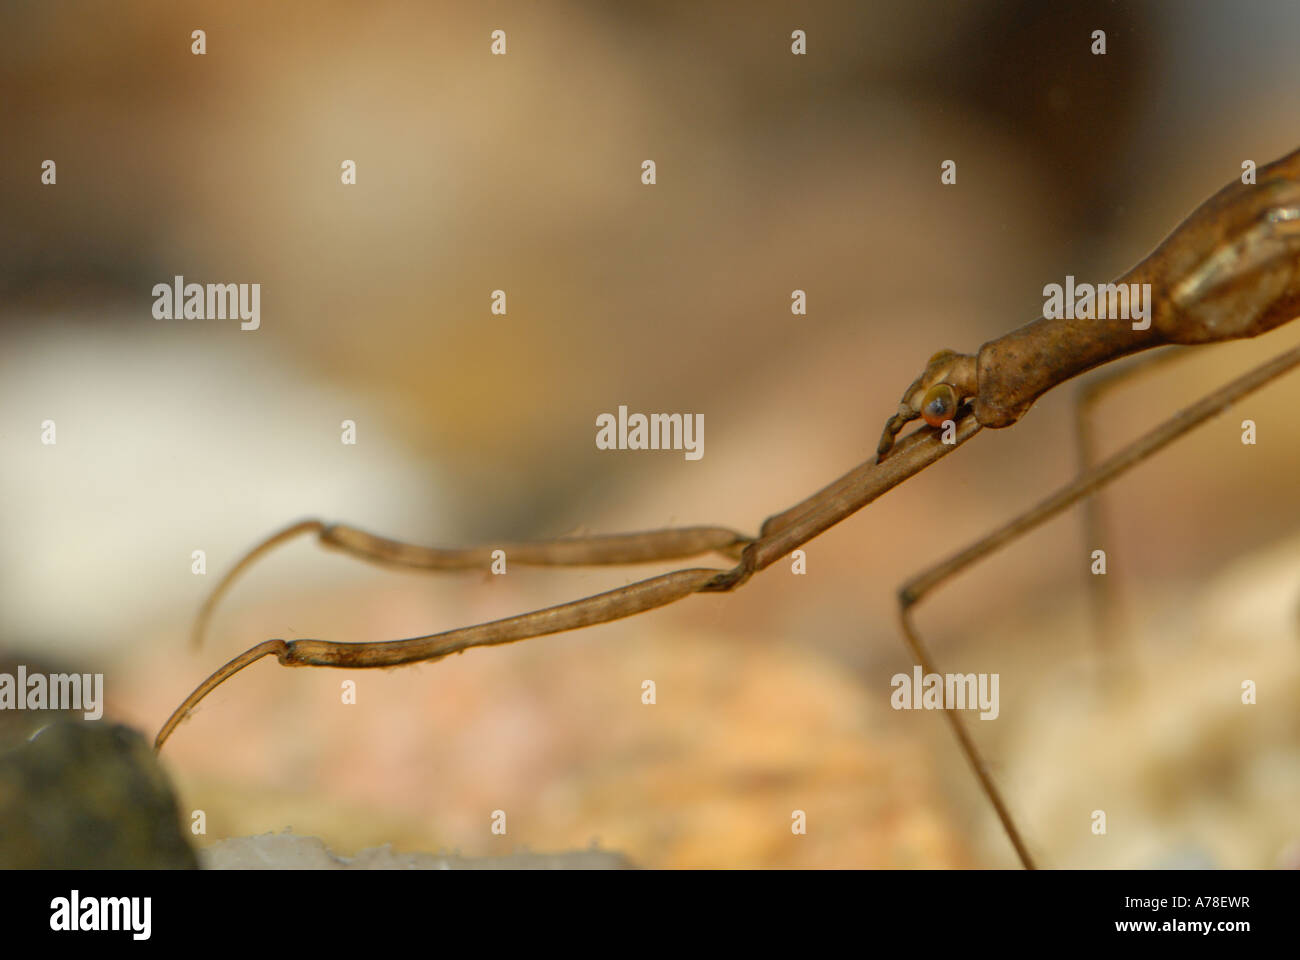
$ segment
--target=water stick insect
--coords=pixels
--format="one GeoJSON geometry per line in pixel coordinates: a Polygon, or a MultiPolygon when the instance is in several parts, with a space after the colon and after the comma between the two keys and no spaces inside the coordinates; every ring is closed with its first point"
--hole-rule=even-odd
{"type": "MultiPolygon", "coordinates": [[[[513,564],[544,566],[620,565],[682,559],[713,553],[736,561],[732,568],[689,567],[574,601],[478,625],[394,641],[361,643],[307,639],[263,641],[223,665],[191,692],[160,729],[154,746],[159,750],[181,722],[209,693],[249,665],[270,655],[286,666],[387,667],[434,660],[475,647],[497,645],[608,622],[661,607],[695,593],[729,591],[967,442],[984,427],[1005,428],[1017,423],[1046,391],[1087,371],[1135,353],[1171,345],[1200,345],[1257,336],[1291,321],[1300,311],[1300,154],[1298,150],[1258,170],[1256,183],[1233,182],[1203,203],[1145,259],[1116,282],[1151,291],[1144,320],[1042,317],[984,345],[974,354],[937,352],[903,395],[898,412],[887,420],[874,457],[786,511],[769,517],[753,537],[722,527],[704,526],[459,549],[430,548],[385,538],[345,525],[306,519],[277,533],[248,552],[217,585],[197,617],[192,641],[199,647],[216,604],[239,575],[264,553],[292,538],[312,533],[322,545],[380,564],[428,570],[461,570],[488,567],[494,550],[504,550],[513,564]],[[903,427],[918,418],[927,425],[899,439],[903,427]]],[[[916,605],[941,583],[1094,492],[1185,433],[1300,364],[1300,345],[1279,355],[1191,405],[984,538],[908,581],[898,592],[903,636],[925,673],[938,673],[912,620],[916,605]]],[[[945,709],[945,717],[1024,867],[1033,867],[1033,859],[987,767],[956,710],[945,709]]]]}

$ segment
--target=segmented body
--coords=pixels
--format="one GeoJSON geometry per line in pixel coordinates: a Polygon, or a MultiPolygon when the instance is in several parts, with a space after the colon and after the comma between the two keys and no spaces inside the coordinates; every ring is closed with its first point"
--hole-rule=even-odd
{"type": "Polygon", "coordinates": [[[883,459],[903,425],[921,416],[933,424],[925,409],[945,403],[939,388],[949,386],[960,402],[969,401],[980,425],[997,429],[1015,424],[1046,391],[1095,367],[1147,349],[1173,344],[1190,345],[1253,337],[1287,323],[1300,313],[1300,154],[1298,150],[1258,170],[1255,183],[1232,182],[1198,207],[1144,260],[1114,282],[1116,286],[1133,285],[1149,292],[1148,319],[1136,324],[1130,317],[1042,317],[982,345],[974,356],[942,350],[904,394],[897,414],[887,422],[877,454],[883,459]]]}

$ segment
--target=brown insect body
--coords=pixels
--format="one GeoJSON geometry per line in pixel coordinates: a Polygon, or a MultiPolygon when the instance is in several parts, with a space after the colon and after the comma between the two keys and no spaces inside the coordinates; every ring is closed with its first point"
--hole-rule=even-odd
{"type": "Polygon", "coordinates": [[[1189,345],[1253,337],[1290,321],[1300,312],[1300,153],[1300,149],[1258,170],[1257,183],[1232,182],[1198,207],[1145,259],[1116,281],[1116,285],[1150,285],[1150,326],[1137,330],[1128,318],[1040,318],[982,345],[974,357],[949,351],[937,354],[904,395],[898,414],[887,423],[878,451],[882,459],[905,423],[919,416],[927,392],[938,383],[949,383],[964,400],[970,400],[980,425],[998,429],[1015,424],[1044,392],[1105,362],[1164,345],[1189,345]]]}
{"type": "MultiPolygon", "coordinates": [[[[1300,149],[1259,170],[1259,184],[1232,183],[1205,202],[1117,284],[1151,284],[1137,330],[1130,319],[1038,319],[982,346],[975,356],[940,350],[908,389],[882,435],[877,456],[763,523],[757,538],[719,527],[697,527],[505,545],[514,562],[545,566],[639,563],[714,553],[739,561],[729,569],[698,567],[677,570],[578,600],[495,621],[397,641],[366,643],[305,639],[264,641],[221,666],[189,694],[160,729],[154,744],[159,750],[180,723],[210,692],[257,660],[270,656],[289,666],[388,667],[613,621],[675,602],[694,593],[731,590],[965,443],[984,427],[1004,427],[1016,422],[1046,390],[1103,363],[1152,347],[1253,337],[1286,323],[1300,313],[1300,149]],[[901,428],[924,413],[931,423],[948,414],[942,439],[932,430],[917,430],[894,445],[901,428]]],[[[899,591],[900,627],[925,673],[938,673],[911,619],[916,605],[942,582],[1074,504],[1238,400],[1300,366],[1300,346],[1295,346],[1187,407],[984,538],[908,581],[899,591]]],[[[404,543],[314,518],[294,524],[250,550],[215,587],[194,625],[196,645],[219,598],[254,560],[291,538],[313,533],[321,544],[376,563],[440,571],[480,567],[491,557],[488,549],[450,550],[404,543]]],[[[943,712],[1020,858],[1026,867],[1034,863],[979,751],[953,708],[943,712]]]]}

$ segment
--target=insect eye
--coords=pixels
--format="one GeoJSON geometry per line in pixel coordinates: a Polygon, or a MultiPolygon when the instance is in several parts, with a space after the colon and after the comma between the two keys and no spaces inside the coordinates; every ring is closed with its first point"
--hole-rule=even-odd
{"type": "Polygon", "coordinates": [[[954,418],[958,405],[958,399],[957,394],[953,387],[945,383],[940,383],[931,387],[924,396],[920,412],[922,417],[926,423],[933,427],[939,427],[946,421],[954,418]]]}

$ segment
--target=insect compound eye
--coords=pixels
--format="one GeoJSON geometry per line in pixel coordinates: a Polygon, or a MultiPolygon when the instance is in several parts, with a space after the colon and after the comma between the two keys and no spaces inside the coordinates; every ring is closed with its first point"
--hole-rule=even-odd
{"type": "Polygon", "coordinates": [[[940,427],[945,421],[954,419],[958,405],[958,397],[954,388],[947,383],[940,383],[931,387],[924,396],[920,412],[921,416],[927,424],[933,427],[940,427]]]}

